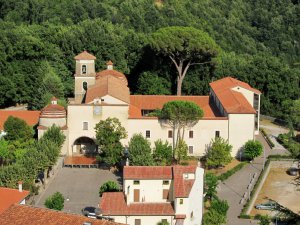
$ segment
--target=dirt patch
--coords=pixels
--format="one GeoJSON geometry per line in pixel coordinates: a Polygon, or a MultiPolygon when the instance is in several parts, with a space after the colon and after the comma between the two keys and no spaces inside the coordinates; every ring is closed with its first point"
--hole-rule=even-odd
{"type": "MultiPolygon", "coordinates": [[[[267,202],[271,199],[277,202],[281,205],[286,207],[296,212],[300,213],[299,209],[300,195],[300,190],[297,190],[297,187],[294,182],[295,177],[291,176],[286,173],[287,168],[271,168],[269,173],[258,196],[254,205],[261,204],[267,202]]],[[[258,210],[253,208],[250,215],[262,214],[260,215],[272,215],[274,216],[276,212],[267,210],[258,210]]]]}
{"type": "Polygon", "coordinates": [[[224,173],[233,168],[239,164],[241,163],[241,162],[234,158],[233,160],[232,158],[232,161],[224,167],[223,168],[215,169],[210,169],[206,171],[214,174],[218,176],[224,173]]]}

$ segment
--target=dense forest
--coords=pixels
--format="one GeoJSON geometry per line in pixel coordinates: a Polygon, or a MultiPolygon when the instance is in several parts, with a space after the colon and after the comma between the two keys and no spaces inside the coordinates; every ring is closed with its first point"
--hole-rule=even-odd
{"type": "Polygon", "coordinates": [[[192,66],[188,72],[182,86],[182,93],[186,95],[199,95],[208,94],[209,88],[208,84],[213,80],[226,76],[233,76],[246,82],[262,91],[262,113],[286,119],[299,106],[300,52],[300,4],[298,0],[193,0],[52,0],[0,0],[0,106],[5,107],[21,103],[28,103],[31,109],[38,109],[44,106],[52,94],[62,98],[72,97],[73,90],[74,56],[86,49],[97,57],[96,70],[105,69],[105,62],[110,59],[115,63],[115,67],[126,74],[132,94],[176,94],[176,73],[174,65],[167,57],[157,54],[149,45],[149,36],[159,28],[170,26],[190,26],[207,32],[221,48],[212,63],[192,66]]]}

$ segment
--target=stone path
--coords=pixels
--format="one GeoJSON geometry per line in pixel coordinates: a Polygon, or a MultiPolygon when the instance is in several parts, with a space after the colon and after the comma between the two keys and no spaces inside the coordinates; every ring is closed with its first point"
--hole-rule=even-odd
{"type": "Polygon", "coordinates": [[[255,137],[263,144],[265,151],[265,160],[263,155],[255,159],[252,163],[247,165],[240,170],[225,181],[219,184],[218,192],[218,196],[222,199],[227,200],[230,207],[228,213],[228,223],[226,224],[233,225],[239,225],[258,224],[257,221],[253,220],[239,219],[238,217],[245,203],[240,204],[241,199],[242,199],[244,194],[248,195],[249,191],[247,188],[250,183],[250,181],[254,174],[256,174],[255,178],[251,184],[251,191],[263,167],[264,162],[268,155],[279,154],[285,154],[287,150],[281,150],[279,149],[275,150],[271,150],[267,143],[261,135],[255,137]]]}

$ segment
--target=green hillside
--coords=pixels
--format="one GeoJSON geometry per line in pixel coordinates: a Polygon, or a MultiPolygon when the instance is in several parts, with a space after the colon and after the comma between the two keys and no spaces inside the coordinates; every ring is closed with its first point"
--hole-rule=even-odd
{"type": "Polygon", "coordinates": [[[0,0],[0,106],[4,107],[27,102],[32,109],[43,107],[51,95],[59,97],[71,97],[73,89],[74,56],[85,49],[97,56],[97,70],[105,68],[105,62],[111,59],[117,69],[123,71],[128,77],[130,89],[133,93],[152,94],[176,94],[176,70],[169,58],[158,55],[149,47],[149,36],[161,27],[172,26],[190,26],[207,32],[220,47],[217,58],[211,64],[197,65],[190,68],[183,83],[183,94],[190,95],[208,94],[208,82],[226,76],[232,76],[242,80],[263,91],[262,104],[262,113],[287,119],[289,114],[293,113],[300,95],[299,81],[300,75],[300,0],[184,0],[73,0],[0,0]]]}

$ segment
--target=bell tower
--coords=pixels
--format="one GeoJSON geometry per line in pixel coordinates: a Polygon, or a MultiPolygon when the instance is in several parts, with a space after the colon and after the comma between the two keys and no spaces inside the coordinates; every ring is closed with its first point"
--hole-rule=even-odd
{"type": "Polygon", "coordinates": [[[74,77],[75,75],[75,94],[74,92],[75,99],[75,103],[79,104],[83,102],[86,92],[87,88],[95,84],[95,75],[96,77],[95,68],[95,61],[96,57],[89,53],[85,50],[76,56],[74,58],[76,62],[76,67],[74,77]]]}

